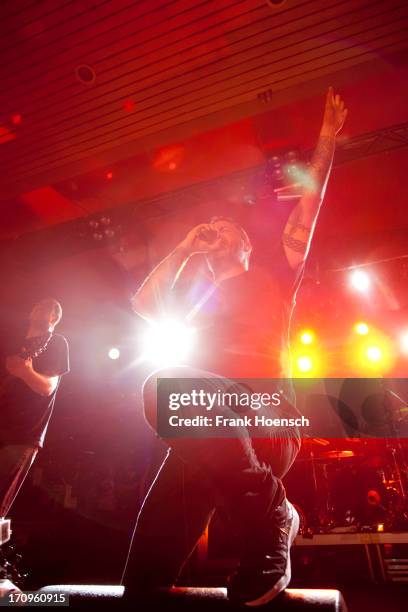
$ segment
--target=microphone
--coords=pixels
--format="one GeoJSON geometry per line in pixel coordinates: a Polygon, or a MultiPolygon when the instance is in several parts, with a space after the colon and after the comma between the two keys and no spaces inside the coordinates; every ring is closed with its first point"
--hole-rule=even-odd
{"type": "Polygon", "coordinates": [[[219,236],[219,235],[218,231],[213,229],[207,228],[203,228],[199,231],[198,238],[210,244],[215,243],[219,236]]]}

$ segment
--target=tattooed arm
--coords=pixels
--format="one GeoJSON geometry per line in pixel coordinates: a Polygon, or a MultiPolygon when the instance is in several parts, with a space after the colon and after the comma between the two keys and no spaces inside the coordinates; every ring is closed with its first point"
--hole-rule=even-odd
{"type": "Polygon", "coordinates": [[[329,87],[327,95],[323,121],[318,142],[312,158],[311,163],[301,199],[290,215],[282,236],[285,253],[291,267],[296,269],[307,257],[320,208],[323,200],[332,165],[335,147],[336,136],[343,126],[347,115],[347,109],[344,108],[344,104],[339,95],[334,96],[333,88],[329,87]]]}

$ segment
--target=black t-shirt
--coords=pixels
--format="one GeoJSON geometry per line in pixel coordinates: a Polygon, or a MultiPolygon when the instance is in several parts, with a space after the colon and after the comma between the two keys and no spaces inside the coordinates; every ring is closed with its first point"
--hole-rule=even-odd
{"type": "Polygon", "coordinates": [[[175,288],[171,309],[178,313],[182,302],[185,316],[191,325],[197,329],[195,347],[188,359],[188,365],[209,371],[225,377],[242,378],[280,378],[289,374],[285,360],[289,347],[289,324],[295,301],[296,292],[303,273],[303,265],[293,270],[289,265],[280,239],[262,267],[256,266],[250,267],[248,271],[225,280],[217,287],[210,279],[198,279],[190,283],[187,291],[175,288]]]}
{"type": "MultiPolygon", "coordinates": [[[[50,396],[43,396],[35,392],[22,380],[14,376],[8,375],[0,383],[0,444],[26,444],[42,446],[48,424],[52,411],[58,386],[50,396]]],[[[32,360],[33,369],[38,373],[48,376],[61,376],[69,371],[69,356],[67,339],[59,334],[53,334],[43,352],[32,360]]],[[[14,352],[18,353],[24,345],[24,337],[17,344],[14,352]]]]}

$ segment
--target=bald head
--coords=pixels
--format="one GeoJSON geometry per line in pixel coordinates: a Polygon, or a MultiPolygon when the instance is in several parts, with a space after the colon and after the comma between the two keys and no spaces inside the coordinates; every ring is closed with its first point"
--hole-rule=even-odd
{"type": "Polygon", "coordinates": [[[29,315],[30,323],[47,324],[47,328],[52,330],[58,324],[62,317],[62,308],[60,303],[54,298],[47,297],[41,300],[34,305],[29,315]]]}

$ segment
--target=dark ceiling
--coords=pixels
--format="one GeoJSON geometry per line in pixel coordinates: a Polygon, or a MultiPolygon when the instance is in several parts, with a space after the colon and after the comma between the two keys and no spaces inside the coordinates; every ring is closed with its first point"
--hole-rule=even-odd
{"type": "Polygon", "coordinates": [[[282,126],[297,135],[300,122],[285,120],[285,109],[291,108],[291,118],[311,107],[315,132],[322,105],[317,101],[330,81],[347,89],[353,98],[353,84],[359,83],[359,117],[350,118],[350,131],[355,134],[376,127],[378,120],[384,125],[408,119],[400,75],[406,76],[405,50],[408,46],[408,3],[404,0],[370,1],[364,0],[289,0],[273,7],[264,0],[140,0],[35,0],[3,0],[1,4],[0,133],[1,186],[4,226],[1,236],[8,237],[113,205],[163,192],[221,173],[221,167],[209,169],[216,154],[224,155],[228,172],[263,161],[261,152],[253,153],[262,132],[260,149],[268,145],[268,118],[276,124],[276,112],[281,109],[282,126]],[[75,191],[80,176],[98,177],[110,167],[127,169],[127,188],[111,188],[106,197],[96,197],[94,192],[76,198],[75,191]],[[371,79],[371,92],[378,87],[378,99],[365,100],[362,79],[371,79]],[[248,145],[245,153],[234,161],[229,153],[238,143],[248,145]],[[54,188],[72,180],[72,194],[54,188]],[[177,178],[162,175],[163,168],[176,169],[177,178]],[[200,146],[206,157],[191,162],[200,146]],[[184,160],[186,147],[190,153],[190,166],[184,160]],[[129,182],[132,176],[139,188],[130,189],[129,182]],[[393,74],[391,89],[383,86],[393,74]],[[374,109],[363,109],[367,100],[374,109]],[[389,107],[395,109],[395,116],[389,116],[389,107]],[[213,144],[223,142],[224,149],[213,144]]]}

